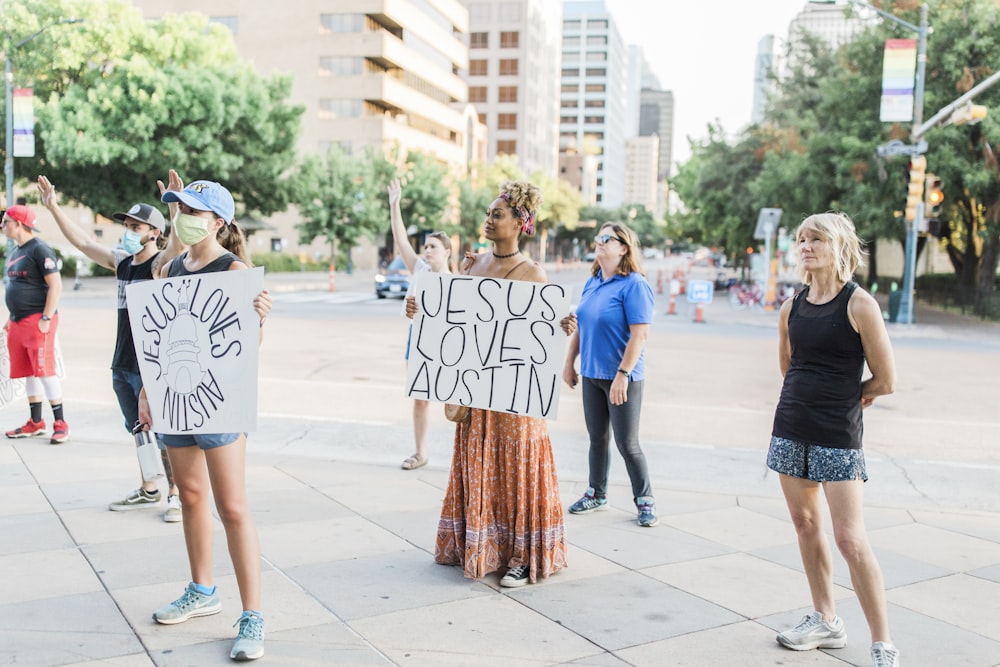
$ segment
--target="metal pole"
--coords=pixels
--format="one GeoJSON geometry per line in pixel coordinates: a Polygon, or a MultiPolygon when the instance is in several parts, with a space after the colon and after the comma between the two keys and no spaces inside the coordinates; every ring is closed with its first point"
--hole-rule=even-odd
{"type": "Polygon", "coordinates": [[[4,167],[5,177],[5,206],[10,207],[13,203],[13,132],[12,91],[11,45],[9,35],[5,39],[5,163],[4,167]]]}
{"type": "MultiPolygon", "coordinates": [[[[913,324],[914,291],[916,264],[916,250],[919,224],[924,216],[924,204],[922,200],[916,207],[914,220],[907,224],[905,244],[905,256],[903,288],[897,322],[905,324],[913,324]]],[[[917,67],[914,98],[912,141],[917,142],[923,118],[923,101],[925,81],[927,40],[929,30],[928,21],[928,4],[921,5],[921,16],[918,34],[917,67]]]]}

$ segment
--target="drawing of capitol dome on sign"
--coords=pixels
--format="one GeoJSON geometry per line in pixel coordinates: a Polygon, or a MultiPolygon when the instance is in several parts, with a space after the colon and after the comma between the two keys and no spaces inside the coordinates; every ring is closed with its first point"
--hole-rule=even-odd
{"type": "Polygon", "coordinates": [[[173,391],[183,394],[191,393],[201,382],[205,374],[199,359],[200,347],[198,343],[198,329],[196,319],[190,312],[187,285],[183,285],[178,291],[179,299],[179,313],[169,326],[165,337],[167,353],[165,380],[167,384],[173,391]]]}

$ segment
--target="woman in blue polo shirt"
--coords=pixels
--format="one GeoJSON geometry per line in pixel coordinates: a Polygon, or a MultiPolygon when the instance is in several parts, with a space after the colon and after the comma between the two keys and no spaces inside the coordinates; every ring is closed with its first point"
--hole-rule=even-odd
{"type": "Polygon", "coordinates": [[[651,527],[658,522],[645,456],[637,439],[644,383],[644,347],[654,310],[653,293],[642,272],[639,244],[635,232],[623,225],[612,223],[602,226],[596,238],[595,260],[591,277],[584,287],[576,313],[578,328],[569,341],[563,379],[573,389],[581,379],[586,424],[590,439],[589,462],[589,487],[583,497],[569,507],[569,513],[580,514],[606,509],[607,482],[610,468],[609,429],[613,430],[616,444],[624,459],[631,483],[640,526],[651,527]],[[580,356],[580,376],[575,369],[575,360],[580,356]]]}

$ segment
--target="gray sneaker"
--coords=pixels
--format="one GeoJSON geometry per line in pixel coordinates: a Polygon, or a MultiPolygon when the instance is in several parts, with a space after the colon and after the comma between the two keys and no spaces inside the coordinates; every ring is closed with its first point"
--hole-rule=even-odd
{"type": "Polygon", "coordinates": [[[258,613],[245,610],[234,626],[239,626],[238,636],[231,649],[230,658],[236,661],[246,661],[258,659],[264,655],[264,640],[263,619],[258,613]]]}
{"type": "Polygon", "coordinates": [[[607,498],[596,498],[594,488],[588,488],[582,497],[568,508],[569,512],[575,514],[583,514],[607,509],[607,498]]]}
{"type": "Polygon", "coordinates": [[[873,643],[871,650],[871,654],[873,667],[899,667],[899,651],[892,645],[882,641],[873,643]]]}
{"type": "Polygon", "coordinates": [[[806,616],[793,628],[777,635],[776,639],[778,643],[787,648],[800,651],[821,648],[843,648],[847,642],[847,634],[842,620],[839,616],[834,618],[830,623],[824,621],[820,612],[815,611],[806,616]]]}
{"type": "Polygon", "coordinates": [[[169,495],[167,501],[167,508],[164,513],[163,520],[168,523],[179,522],[183,520],[182,510],[180,501],[178,495],[169,495]]]}
{"type": "Polygon", "coordinates": [[[128,511],[136,509],[150,508],[157,505],[161,499],[161,495],[159,489],[151,493],[141,488],[139,488],[130,493],[123,499],[109,504],[109,510],[114,511],[128,511]]]}
{"type": "Polygon", "coordinates": [[[658,517],[656,511],[654,498],[651,496],[641,496],[635,499],[638,513],[637,520],[639,526],[646,527],[652,527],[658,524],[658,517]]]}
{"type": "Polygon", "coordinates": [[[197,591],[194,583],[189,583],[183,595],[175,601],[156,610],[153,614],[153,619],[159,623],[168,625],[181,623],[193,617],[207,616],[221,612],[222,606],[217,590],[210,595],[206,595],[197,591]]]}

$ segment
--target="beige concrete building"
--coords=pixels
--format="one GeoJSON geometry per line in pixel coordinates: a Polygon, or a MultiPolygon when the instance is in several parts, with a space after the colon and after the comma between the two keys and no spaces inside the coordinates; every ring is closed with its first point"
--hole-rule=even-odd
{"type": "Polygon", "coordinates": [[[624,201],[625,205],[641,204],[656,216],[658,206],[657,197],[658,167],[660,144],[659,138],[654,135],[627,138],[625,144],[625,187],[624,201]]]}
{"type": "MultiPolygon", "coordinates": [[[[291,102],[305,106],[299,148],[300,154],[323,153],[336,144],[356,154],[371,146],[422,151],[436,156],[457,179],[465,176],[471,164],[482,161],[486,143],[485,128],[479,126],[476,110],[468,105],[467,85],[460,74],[468,68],[468,13],[459,0],[290,0],[275,3],[253,0],[132,0],[149,19],[169,13],[199,12],[232,31],[238,50],[262,75],[289,74],[293,79],[291,102]]],[[[282,247],[286,252],[300,252],[295,231],[296,214],[289,212],[266,220],[274,229],[253,240],[253,251],[282,247]]],[[[351,258],[360,269],[375,265],[376,250],[359,248],[351,258]]],[[[305,252],[322,252],[322,244],[305,252]]]]}
{"type": "Polygon", "coordinates": [[[517,155],[520,168],[528,175],[539,171],[551,177],[555,177],[558,160],[558,136],[561,23],[561,3],[554,0],[463,0],[469,12],[469,67],[465,74],[469,89],[469,100],[478,108],[480,121],[489,128],[488,160],[500,155],[517,155]]]}

